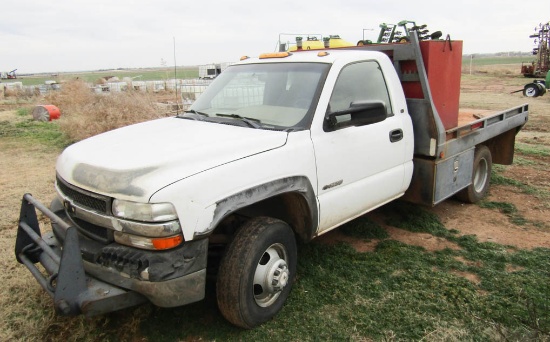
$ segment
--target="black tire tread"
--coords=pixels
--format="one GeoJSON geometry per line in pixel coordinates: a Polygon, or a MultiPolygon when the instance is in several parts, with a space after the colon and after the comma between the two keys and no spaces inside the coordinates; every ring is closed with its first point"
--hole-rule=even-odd
{"type": "MultiPolygon", "coordinates": [[[[264,322],[261,319],[246,317],[246,304],[239,294],[243,282],[247,281],[246,275],[242,274],[243,264],[256,263],[253,256],[255,250],[251,247],[263,232],[276,224],[281,223],[293,234],[291,229],[285,222],[269,217],[256,217],[246,222],[237,232],[234,237],[221,261],[216,285],[218,306],[221,313],[228,321],[237,326],[247,329],[251,329],[264,322]]],[[[290,287],[291,281],[288,286],[290,287]]]]}

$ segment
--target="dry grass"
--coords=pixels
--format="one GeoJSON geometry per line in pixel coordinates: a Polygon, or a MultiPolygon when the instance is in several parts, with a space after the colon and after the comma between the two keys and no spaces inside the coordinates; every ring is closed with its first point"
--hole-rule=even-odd
{"type": "Polygon", "coordinates": [[[107,95],[93,93],[84,82],[76,80],[65,83],[61,91],[52,93],[45,97],[45,101],[58,107],[62,113],[59,123],[61,128],[71,141],[78,141],[100,133],[132,124],[165,116],[167,112],[155,104],[155,99],[152,95],[140,92],[127,91],[129,92],[112,93],[107,95]]]}
{"type": "MultiPolygon", "coordinates": [[[[0,296],[0,305],[4,308],[0,313],[0,341],[30,340],[57,341],[105,340],[104,331],[121,329],[117,335],[119,340],[129,340],[138,335],[139,323],[148,306],[133,309],[131,314],[121,313],[91,319],[59,317],[52,310],[52,300],[39,286],[29,272],[25,271],[15,260],[13,253],[17,222],[17,212],[23,193],[28,191],[41,201],[47,204],[55,195],[53,184],[55,175],[55,161],[60,152],[58,147],[44,145],[28,140],[9,137],[4,137],[0,144],[0,168],[3,174],[0,184],[3,194],[0,204],[0,249],[4,251],[0,260],[0,266],[6,271],[1,281],[6,285],[0,296]]],[[[35,103],[53,104],[60,108],[62,114],[57,123],[71,141],[77,141],[110,130],[131,124],[165,116],[166,110],[155,104],[158,98],[166,94],[149,94],[133,92],[113,93],[106,95],[92,93],[87,85],[79,80],[65,83],[61,91],[52,93],[44,98],[38,98],[21,93],[10,94],[2,100],[0,121],[10,125],[17,125],[30,120],[27,116],[18,115],[15,109],[22,108],[30,109],[35,103]]],[[[43,231],[49,230],[45,220],[41,220],[41,227],[43,231]]]]}
{"type": "Polygon", "coordinates": [[[487,75],[501,77],[521,77],[521,63],[507,64],[476,65],[476,64],[471,65],[467,62],[462,64],[462,74],[467,75],[471,74],[474,75],[487,75]]]}

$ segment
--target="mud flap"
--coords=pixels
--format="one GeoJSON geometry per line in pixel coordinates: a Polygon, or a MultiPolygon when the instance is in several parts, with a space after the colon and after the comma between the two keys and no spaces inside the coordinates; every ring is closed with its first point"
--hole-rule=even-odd
{"type": "Polygon", "coordinates": [[[145,302],[146,298],[136,292],[123,289],[98,280],[86,274],[81,256],[77,231],[75,227],[70,226],[29,194],[23,196],[15,248],[15,254],[18,262],[24,264],[46,292],[53,298],[55,309],[59,314],[72,316],[82,314],[89,316],[106,313],[136,305],[145,302]],[[40,211],[54,222],[62,227],[66,232],[62,249],[56,238],[51,232],[41,236],[36,210],[40,211]],[[38,262],[42,265],[49,275],[47,278],[36,266],[38,262]]]}

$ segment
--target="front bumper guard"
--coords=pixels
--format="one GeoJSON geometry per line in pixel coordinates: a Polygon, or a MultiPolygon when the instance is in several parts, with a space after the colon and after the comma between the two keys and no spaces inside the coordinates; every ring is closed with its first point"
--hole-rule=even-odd
{"type": "Polygon", "coordinates": [[[15,248],[15,254],[18,262],[24,264],[42,287],[53,299],[55,309],[59,314],[71,316],[82,314],[92,316],[114,311],[140,304],[147,301],[146,297],[134,291],[130,291],[105,283],[86,274],[80,250],[77,229],[69,225],[54,213],[35,199],[29,193],[23,196],[15,248]],[[48,232],[42,237],[40,231],[36,210],[38,210],[65,230],[66,234],[62,250],[52,232],[48,232]],[[46,277],[35,264],[39,262],[50,275],[46,277]]]}

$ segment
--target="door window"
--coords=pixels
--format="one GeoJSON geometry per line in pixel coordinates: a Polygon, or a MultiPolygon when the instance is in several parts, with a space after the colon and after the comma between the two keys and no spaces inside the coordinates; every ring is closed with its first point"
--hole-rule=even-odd
{"type": "MultiPolygon", "coordinates": [[[[353,102],[364,101],[381,101],[385,103],[388,116],[392,115],[392,110],[386,83],[380,67],[378,63],[374,61],[365,61],[351,64],[343,68],[337,80],[327,109],[327,113],[345,110],[348,109],[353,102]]],[[[344,121],[352,119],[350,115],[338,116],[338,121],[344,121]]]]}

